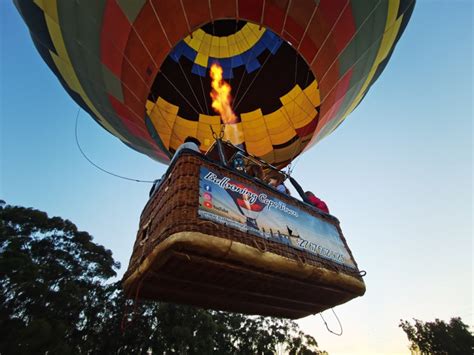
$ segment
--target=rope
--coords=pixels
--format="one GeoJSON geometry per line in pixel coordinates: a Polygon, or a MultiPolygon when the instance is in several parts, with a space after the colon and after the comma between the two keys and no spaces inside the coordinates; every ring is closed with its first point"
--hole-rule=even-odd
{"type": "Polygon", "coordinates": [[[148,180],[143,180],[132,178],[127,177],[113,173],[101,167],[95,163],[86,155],[81,146],[79,142],[78,135],[78,122],[81,109],[79,106],[76,116],[75,129],[75,138],[76,144],[83,157],[92,165],[96,168],[103,172],[113,176],[119,178],[126,180],[131,181],[142,183],[154,183],[154,181],[148,180]]]}
{"type": "Polygon", "coordinates": [[[198,105],[202,113],[205,110],[203,109],[199,100],[184,70],[180,62],[180,60],[178,60],[178,64],[183,75],[198,105]]]}
{"type": "Polygon", "coordinates": [[[341,331],[337,333],[331,330],[328,325],[323,316],[322,313],[319,313],[319,314],[325,325],[328,331],[333,334],[337,336],[341,336],[343,334],[343,330],[342,325],[338,317],[333,308],[331,308],[332,311],[339,324],[340,330],[341,331]]]}

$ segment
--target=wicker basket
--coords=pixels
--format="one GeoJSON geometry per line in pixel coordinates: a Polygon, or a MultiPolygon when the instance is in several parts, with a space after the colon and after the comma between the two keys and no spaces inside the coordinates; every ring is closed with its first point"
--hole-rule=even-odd
{"type": "Polygon", "coordinates": [[[128,269],[123,278],[123,287],[128,297],[189,304],[206,308],[253,314],[292,318],[300,318],[339,305],[365,293],[365,286],[357,268],[353,269],[320,257],[315,254],[244,232],[225,225],[202,219],[198,216],[199,200],[199,175],[201,166],[207,167],[248,185],[254,185],[260,190],[283,201],[290,206],[295,206],[317,218],[323,219],[336,226],[346,247],[346,243],[336,218],[317,211],[308,205],[288,196],[284,196],[262,184],[189,151],[184,151],[168,170],[167,177],[142,213],[139,230],[128,269]]]}

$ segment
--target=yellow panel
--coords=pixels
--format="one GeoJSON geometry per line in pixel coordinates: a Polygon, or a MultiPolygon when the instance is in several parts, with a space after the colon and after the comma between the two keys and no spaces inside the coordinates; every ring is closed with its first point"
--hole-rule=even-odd
{"type": "Polygon", "coordinates": [[[285,115],[283,109],[279,109],[271,113],[264,115],[264,119],[266,126],[269,131],[269,132],[279,128],[285,125],[288,125],[288,119],[285,115]]]}
{"type": "Polygon", "coordinates": [[[156,103],[157,106],[167,112],[177,115],[179,108],[179,107],[168,102],[164,99],[161,97],[159,97],[156,103]]]}
{"type": "Polygon", "coordinates": [[[199,48],[202,42],[202,40],[201,38],[193,37],[188,43],[189,46],[193,49],[197,51],[199,48]]]}
{"type": "Polygon", "coordinates": [[[201,143],[201,150],[206,151],[207,151],[214,141],[211,131],[208,126],[200,123],[198,124],[197,137],[201,143]]]}
{"type": "Polygon", "coordinates": [[[35,0],[34,3],[40,7],[43,11],[46,14],[57,23],[59,23],[57,7],[57,2],[48,0],[47,1],[43,0],[35,0]]]}
{"type": "Polygon", "coordinates": [[[239,55],[239,52],[240,54],[239,48],[236,43],[232,43],[234,44],[230,44],[228,48],[229,56],[229,57],[233,57],[234,56],[239,55]]]}
{"type": "Polygon", "coordinates": [[[243,35],[240,30],[239,32],[238,32],[233,35],[232,34],[233,40],[234,43],[241,42],[245,39],[243,39],[243,35]]]}
{"type": "Polygon", "coordinates": [[[315,79],[310,85],[303,90],[304,92],[311,102],[315,107],[320,105],[320,95],[317,82],[315,79]]]}
{"type": "Polygon", "coordinates": [[[199,122],[203,123],[204,124],[220,125],[220,116],[218,115],[208,115],[200,114],[199,117],[199,122]]]}
{"type": "Polygon", "coordinates": [[[250,46],[250,47],[254,46],[257,41],[258,41],[258,37],[252,31],[248,31],[250,32],[244,34],[245,39],[246,37],[247,42],[250,46]]]}
{"type": "Polygon", "coordinates": [[[230,46],[235,45],[236,41],[236,35],[234,34],[227,37],[228,46],[230,46]]]}
{"type": "Polygon", "coordinates": [[[273,143],[273,144],[280,144],[289,140],[295,136],[296,132],[294,128],[288,123],[284,123],[278,127],[271,128],[267,128],[268,133],[270,136],[273,143]],[[273,137],[278,137],[278,143],[276,143],[273,137]]]}
{"type": "Polygon", "coordinates": [[[242,123],[242,126],[246,142],[252,141],[253,142],[258,141],[267,137],[268,133],[265,127],[261,124],[261,125],[256,127],[248,124],[242,123]]]}
{"type": "Polygon", "coordinates": [[[238,41],[237,40],[235,44],[237,49],[237,54],[240,54],[245,52],[245,49],[247,45],[245,41],[242,39],[238,41]]]}
{"type": "Polygon", "coordinates": [[[291,128],[291,129],[286,130],[279,132],[281,133],[270,134],[270,138],[273,145],[280,145],[288,142],[296,136],[296,131],[291,128]]]}
{"type": "Polygon", "coordinates": [[[316,112],[315,108],[304,92],[301,92],[295,99],[294,101],[297,106],[306,113],[312,115],[310,114],[315,114],[316,112]]]}
{"type": "Polygon", "coordinates": [[[245,113],[241,113],[240,115],[242,122],[248,121],[252,121],[260,118],[263,117],[263,114],[260,108],[255,110],[250,112],[245,113]]]}
{"type": "Polygon", "coordinates": [[[198,53],[202,54],[203,55],[210,56],[211,45],[210,42],[204,42],[204,40],[201,44],[200,49],[199,47],[198,53]]]}
{"type": "Polygon", "coordinates": [[[166,148],[169,148],[170,144],[170,140],[172,135],[172,128],[175,120],[177,116],[169,112],[164,111],[157,106],[156,105],[149,115],[155,128],[159,135],[161,140],[166,148]]]}
{"type": "Polygon", "coordinates": [[[213,40],[213,36],[207,33],[206,33],[203,31],[202,43],[206,43],[211,44],[213,40]]]}
{"type": "Polygon", "coordinates": [[[201,29],[199,29],[193,32],[193,37],[197,38],[202,40],[205,36],[206,32],[201,29]]]}
{"type": "Polygon", "coordinates": [[[216,42],[217,41],[213,41],[213,45],[212,43],[210,50],[210,54],[209,56],[217,58],[219,58],[220,54],[220,50],[219,46],[215,44],[216,42]]]}
{"type": "Polygon", "coordinates": [[[294,102],[291,103],[283,107],[287,114],[292,124],[296,129],[299,128],[303,127],[312,121],[312,120],[316,115],[317,111],[315,109],[313,114],[309,114],[305,112],[294,102]]]}
{"type": "Polygon", "coordinates": [[[219,40],[220,54],[219,58],[225,58],[229,57],[228,42],[227,37],[220,37],[219,40]]]}
{"type": "Polygon", "coordinates": [[[190,121],[177,116],[174,126],[173,125],[173,130],[170,142],[170,148],[175,150],[183,143],[184,139],[190,136],[197,136],[198,121],[190,121]]]}
{"type": "Polygon", "coordinates": [[[260,156],[261,156],[272,153],[273,149],[269,138],[267,138],[261,140],[257,142],[249,141],[246,140],[246,147],[248,152],[253,155],[260,156]]]}
{"type": "Polygon", "coordinates": [[[196,131],[197,131],[198,121],[193,121],[177,116],[177,121],[176,119],[175,127],[179,127],[179,129],[181,129],[185,130],[190,133],[187,134],[190,135],[195,135],[196,131]]]}
{"type": "Polygon", "coordinates": [[[279,110],[273,113],[265,116],[266,120],[265,120],[267,128],[268,133],[272,142],[272,144],[277,145],[287,142],[293,138],[296,134],[296,132],[289,122],[287,118],[279,110]]]}
{"type": "Polygon", "coordinates": [[[209,57],[206,55],[204,55],[199,52],[198,52],[196,57],[194,61],[194,63],[195,63],[205,68],[207,68],[208,62],[209,57]]]}
{"type": "Polygon", "coordinates": [[[287,104],[294,100],[301,91],[302,91],[299,85],[295,85],[289,92],[281,97],[280,96],[280,101],[281,101],[283,105],[287,104]]]}

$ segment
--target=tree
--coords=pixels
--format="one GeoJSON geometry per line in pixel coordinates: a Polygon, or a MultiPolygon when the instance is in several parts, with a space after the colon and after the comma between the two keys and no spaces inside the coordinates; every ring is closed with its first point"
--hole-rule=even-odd
{"type": "Polygon", "coordinates": [[[117,274],[115,270],[120,266],[112,259],[112,252],[92,242],[92,237],[86,232],[78,231],[76,226],[71,222],[57,217],[49,218],[45,212],[19,207],[7,206],[0,209],[0,275],[1,301],[0,330],[2,335],[0,343],[0,353],[43,353],[47,351],[51,353],[74,353],[86,343],[96,327],[103,323],[103,301],[106,297],[109,288],[104,282],[117,274]]]}
{"type": "Polygon", "coordinates": [[[456,355],[473,354],[474,338],[467,325],[462,322],[461,318],[451,318],[449,324],[436,318],[434,322],[425,322],[415,319],[414,326],[407,321],[401,319],[399,325],[406,334],[411,343],[410,350],[423,354],[437,354],[456,355]]]}
{"type": "Polygon", "coordinates": [[[110,282],[120,265],[113,260],[111,251],[95,243],[87,232],[79,231],[73,223],[58,217],[49,218],[46,213],[33,209],[6,205],[0,208],[0,290],[0,354],[146,354],[149,349],[155,354],[192,354],[249,353],[272,354],[281,346],[293,355],[324,354],[317,349],[317,342],[312,336],[303,333],[294,322],[288,320],[212,311],[185,306],[153,302],[134,303],[125,299],[119,282],[110,282]]]}

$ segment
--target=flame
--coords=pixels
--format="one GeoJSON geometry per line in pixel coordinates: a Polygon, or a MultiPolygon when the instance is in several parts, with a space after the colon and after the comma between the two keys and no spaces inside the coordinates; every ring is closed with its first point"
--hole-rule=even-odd
{"type": "Polygon", "coordinates": [[[236,145],[241,144],[243,140],[243,134],[239,129],[237,122],[237,116],[233,111],[231,105],[232,100],[231,91],[231,86],[225,81],[224,81],[222,76],[223,72],[222,68],[219,64],[215,63],[211,65],[210,74],[212,80],[211,84],[212,88],[210,95],[212,99],[212,108],[218,113],[219,113],[225,126],[224,131],[224,137],[236,145]]]}
{"type": "Polygon", "coordinates": [[[210,69],[210,75],[212,80],[211,84],[212,88],[210,95],[212,99],[212,106],[215,111],[221,115],[222,121],[226,124],[236,123],[237,118],[231,107],[231,87],[228,83],[223,80],[222,75],[223,71],[221,66],[219,64],[213,63],[210,69]]]}

